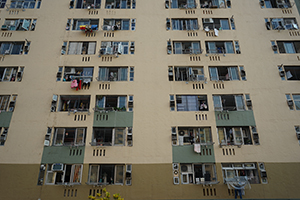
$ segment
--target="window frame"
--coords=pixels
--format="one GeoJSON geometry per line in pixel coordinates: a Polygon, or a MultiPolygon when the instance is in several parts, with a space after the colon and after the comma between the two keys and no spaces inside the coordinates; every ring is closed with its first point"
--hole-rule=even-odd
{"type": "Polygon", "coordinates": [[[52,146],[85,146],[86,132],[86,128],[78,127],[74,127],[76,128],[70,127],[64,128],[56,127],[54,132],[53,143],[52,141],[52,146]],[[65,139],[66,129],[75,129],[75,134],[73,142],[69,144],[70,143],[65,143],[65,139]],[[57,143],[58,130],[63,129],[62,140],[61,138],[61,143],[57,143]],[[83,130],[83,135],[80,143],[77,142],[78,138],[78,132],[79,130],[83,130]]]}
{"type": "Polygon", "coordinates": [[[49,164],[47,165],[47,169],[46,176],[45,185],[81,185],[82,177],[83,165],[81,164],[62,164],[64,165],[64,169],[61,171],[53,171],[52,169],[52,165],[55,164],[54,162],[53,164],[49,164]],[[76,166],[80,166],[80,172],[79,177],[80,181],[78,182],[74,182],[75,168],[76,166]],[[71,165],[70,178],[70,182],[65,182],[65,178],[67,171],[67,165],[71,165]],[[62,182],[58,183],[60,184],[55,184],[57,176],[57,172],[61,172],[63,173],[62,178],[62,182]],[[48,183],[48,175],[51,174],[52,173],[54,178],[52,183],[48,183]]]}
{"type": "Polygon", "coordinates": [[[112,128],[104,127],[94,127],[93,129],[92,140],[91,145],[94,146],[125,146],[125,139],[127,127],[116,127],[112,128]],[[95,131],[98,130],[102,130],[102,129],[106,130],[107,129],[111,129],[111,140],[110,144],[106,144],[106,142],[105,141],[101,142],[94,141],[98,138],[95,138],[95,131]],[[116,143],[117,130],[119,129],[119,130],[123,130],[123,140],[122,144],[120,144],[116,143]]]}
{"type": "Polygon", "coordinates": [[[128,165],[122,164],[90,164],[89,167],[88,179],[87,184],[92,185],[124,185],[126,180],[126,176],[125,178],[126,172],[126,166],[128,165]],[[106,166],[112,165],[114,167],[113,171],[114,177],[113,183],[111,184],[109,184],[109,182],[104,183],[102,182],[98,182],[102,180],[99,180],[103,173],[104,172],[100,172],[101,170],[101,166],[106,166]],[[123,182],[121,183],[116,183],[117,174],[117,167],[118,167],[121,166],[123,167],[123,172],[122,177],[123,182]],[[97,167],[97,172],[95,176],[96,176],[96,182],[91,182],[91,179],[92,167],[96,167],[95,166],[97,167]]]}
{"type": "MultiPolygon", "coordinates": [[[[216,167],[215,163],[181,163],[180,166],[180,172],[181,184],[216,184],[218,183],[216,167]],[[201,182],[200,179],[198,183],[197,180],[197,178],[195,172],[195,166],[199,166],[200,164],[202,168],[202,177],[200,177],[205,179],[206,170],[206,166],[211,166],[213,171],[209,172],[213,174],[213,176],[212,177],[210,173],[210,177],[211,181],[207,181],[201,182]],[[191,170],[191,171],[186,172],[182,172],[182,166],[190,166],[191,170]],[[192,181],[192,182],[189,181],[193,180],[192,181]],[[187,178],[184,178],[185,177],[187,178]],[[185,181],[186,180],[188,181],[185,181]]],[[[189,170],[189,167],[187,167],[188,169],[186,170],[189,170]]]]}
{"type": "Polygon", "coordinates": [[[255,163],[221,163],[222,173],[224,183],[226,183],[226,179],[231,178],[229,177],[228,176],[228,171],[232,171],[233,173],[233,177],[243,177],[247,180],[250,180],[246,174],[246,170],[252,170],[253,179],[256,179],[255,182],[251,181],[249,181],[249,183],[254,184],[259,184],[261,183],[258,171],[257,164],[255,163]],[[239,175],[239,170],[243,170],[245,174],[245,176],[243,176],[239,175]],[[232,165],[229,167],[225,166],[224,168],[223,165],[232,165]],[[247,165],[253,165],[251,166],[245,166],[247,165]]]}

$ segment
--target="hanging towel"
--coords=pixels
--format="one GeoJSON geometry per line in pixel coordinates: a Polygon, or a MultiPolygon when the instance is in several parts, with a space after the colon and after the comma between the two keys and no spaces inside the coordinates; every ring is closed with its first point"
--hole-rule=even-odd
{"type": "Polygon", "coordinates": [[[78,84],[76,79],[72,81],[71,84],[71,88],[75,88],[79,85],[78,84]]]}
{"type": "Polygon", "coordinates": [[[219,36],[219,32],[215,27],[214,29],[214,33],[217,38],[219,36]]]}
{"type": "Polygon", "coordinates": [[[194,143],[194,151],[197,153],[201,153],[201,144],[198,144],[194,143]]]}

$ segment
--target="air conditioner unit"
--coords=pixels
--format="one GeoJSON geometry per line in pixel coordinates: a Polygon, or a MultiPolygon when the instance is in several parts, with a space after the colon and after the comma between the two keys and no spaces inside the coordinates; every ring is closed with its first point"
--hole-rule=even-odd
{"type": "Polygon", "coordinates": [[[264,6],[264,0],[260,0],[260,6],[264,6]]]}
{"type": "Polygon", "coordinates": [[[247,106],[250,107],[252,106],[252,101],[249,99],[247,99],[246,102],[247,106]]]}
{"type": "Polygon", "coordinates": [[[131,51],[135,51],[135,47],[134,43],[131,43],[130,50],[131,51]]]}
{"type": "Polygon", "coordinates": [[[205,18],[203,19],[204,23],[214,23],[214,20],[211,18],[205,18]]]}
{"type": "Polygon", "coordinates": [[[57,102],[58,96],[59,95],[53,95],[52,102],[57,102]]]}
{"type": "Polygon", "coordinates": [[[179,168],[179,164],[177,163],[173,163],[172,166],[173,170],[178,170],[179,168]]]}
{"type": "Polygon", "coordinates": [[[273,51],[277,51],[277,45],[272,45],[272,49],[273,51]]]}
{"type": "Polygon", "coordinates": [[[293,100],[290,99],[288,100],[287,101],[288,106],[292,107],[294,105],[293,100]]]}
{"type": "Polygon", "coordinates": [[[300,140],[300,132],[296,132],[297,139],[300,140]]]}
{"type": "Polygon", "coordinates": [[[192,166],[189,164],[182,164],[181,167],[181,172],[192,172],[192,166]]]}
{"type": "Polygon", "coordinates": [[[61,163],[54,163],[52,166],[52,171],[63,171],[64,165],[61,163]]]}
{"type": "Polygon", "coordinates": [[[128,172],[127,170],[126,175],[126,179],[131,179],[131,174],[132,176],[131,172],[128,172]]]}
{"type": "Polygon", "coordinates": [[[170,107],[175,107],[175,101],[174,100],[170,100],[170,107]]]}
{"type": "Polygon", "coordinates": [[[127,136],[127,141],[132,141],[132,137],[133,139],[132,133],[128,133],[127,136]]]}
{"type": "Polygon", "coordinates": [[[7,137],[7,134],[2,134],[0,137],[0,142],[5,142],[7,137]]]}
{"type": "Polygon", "coordinates": [[[8,30],[8,25],[2,25],[1,30],[8,30]]]}
{"type": "Polygon", "coordinates": [[[57,73],[56,77],[59,78],[63,77],[62,76],[62,72],[57,72],[57,73]]]}
{"type": "Polygon", "coordinates": [[[70,3],[70,7],[73,7],[74,5],[74,0],[71,0],[70,3]]]}
{"type": "Polygon", "coordinates": [[[284,77],[285,75],[285,71],[279,71],[279,73],[280,77],[284,77]]]}
{"type": "Polygon", "coordinates": [[[267,178],[267,174],[266,171],[261,171],[261,178],[267,178]]]}
{"type": "Polygon", "coordinates": [[[133,100],[129,100],[128,103],[128,107],[131,108],[133,107],[133,100]]]}
{"type": "Polygon", "coordinates": [[[177,136],[176,132],[174,133],[172,133],[172,141],[177,141],[177,136]]]}
{"type": "Polygon", "coordinates": [[[44,142],[44,146],[50,146],[50,141],[49,140],[45,140],[44,142]]]}
{"type": "Polygon", "coordinates": [[[260,170],[263,171],[265,170],[265,166],[264,163],[258,163],[259,167],[260,170]]]}
{"type": "Polygon", "coordinates": [[[30,46],[31,45],[27,44],[24,46],[24,51],[28,52],[30,48],[30,46]]]}

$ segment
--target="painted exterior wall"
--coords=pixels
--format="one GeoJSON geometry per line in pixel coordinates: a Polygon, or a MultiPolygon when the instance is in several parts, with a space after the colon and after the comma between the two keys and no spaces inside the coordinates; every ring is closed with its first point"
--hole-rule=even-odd
{"type": "MultiPolygon", "coordinates": [[[[108,185],[108,190],[112,193],[119,193],[126,199],[228,199],[235,198],[223,182],[221,163],[265,163],[268,180],[268,184],[253,184],[244,197],[248,199],[299,199],[299,170],[300,166],[299,143],[295,135],[295,126],[299,125],[299,110],[290,110],[287,105],[285,94],[299,94],[299,81],[282,81],[278,73],[278,66],[283,65],[299,66],[299,54],[274,54],[270,41],[281,40],[293,41],[298,40],[299,30],[266,30],[264,18],[296,18],[299,26],[300,20],[296,5],[289,9],[271,9],[261,8],[258,0],[231,0],[231,8],[221,9],[201,9],[198,0],[196,9],[165,9],[165,0],[136,0],[136,9],[105,9],[105,4],[102,0],[100,9],[88,11],[87,9],[69,9],[69,1],[53,0],[43,0],[40,9],[0,9],[0,25],[4,24],[5,19],[37,19],[35,31],[0,31],[0,42],[9,41],[22,41],[26,38],[31,43],[28,55],[1,55],[0,67],[25,66],[22,82],[0,82],[0,95],[17,94],[18,96],[14,113],[0,113],[0,127],[9,126],[7,139],[4,146],[0,146],[0,184],[2,199],[39,199],[43,200],[62,199],[84,199],[102,187],[87,185],[90,164],[132,164],[132,185],[108,185]],[[215,163],[219,183],[211,186],[188,184],[173,185],[172,163],[215,163]],[[70,187],[58,185],[37,185],[40,165],[53,163],[83,164],[81,185],[70,187]],[[114,36],[107,37],[107,31],[99,30],[91,37],[80,31],[66,31],[67,19],[99,19],[101,27],[104,19],[118,18],[136,19],[136,31],[113,31],[114,36]],[[211,155],[200,155],[195,153],[192,146],[172,146],[172,127],[210,127],[214,144],[207,147],[212,151],[211,155]],[[256,126],[261,145],[219,146],[218,141],[217,126],[256,126]],[[44,147],[44,142],[48,127],[86,127],[85,145],[81,147],[57,146],[44,147]],[[125,141],[123,146],[91,146],[93,127],[132,127],[133,146],[128,146],[125,141]],[[225,94],[249,94],[252,101],[252,110],[238,111],[229,111],[230,121],[218,120],[218,111],[214,110],[213,96],[225,94]],[[96,120],[99,113],[94,111],[97,95],[116,95],[133,96],[134,101],[133,112],[108,112],[109,120],[105,121],[96,120]],[[71,82],[55,81],[59,67],[94,67],[93,78],[89,89],[77,90],[70,88],[71,82]],[[60,95],[90,95],[89,112],[76,113],[70,112],[50,112],[53,94],[60,95]],[[170,95],[207,95],[208,111],[170,111],[170,95]],[[247,81],[210,81],[209,70],[210,66],[243,66],[246,72],[247,81]],[[181,81],[168,81],[168,68],[171,66],[203,67],[206,82],[181,81]],[[114,81],[108,82],[96,81],[100,67],[134,67],[134,81],[114,81]],[[102,41],[135,41],[135,54],[112,56],[98,56],[102,41]],[[96,41],[96,55],[61,55],[61,48],[64,41],[96,41]],[[229,18],[233,16],[236,30],[221,30],[218,37],[206,35],[201,20],[205,18],[229,18]],[[205,41],[239,41],[241,54],[206,55],[205,41]],[[173,41],[199,41],[204,52],[198,55],[182,54],[167,54],[167,42],[170,38],[173,41]],[[198,18],[201,30],[191,31],[166,31],[166,18],[198,18]],[[82,150],[80,155],[73,155],[78,149],[82,150]]],[[[53,142],[53,132],[49,141],[53,142]]]]}

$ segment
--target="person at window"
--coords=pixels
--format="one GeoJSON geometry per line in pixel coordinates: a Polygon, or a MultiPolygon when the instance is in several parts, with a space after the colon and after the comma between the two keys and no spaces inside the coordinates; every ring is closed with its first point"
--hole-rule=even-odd
{"type": "Polygon", "coordinates": [[[201,105],[200,106],[200,110],[207,110],[207,106],[205,101],[202,101],[201,105]]]}

